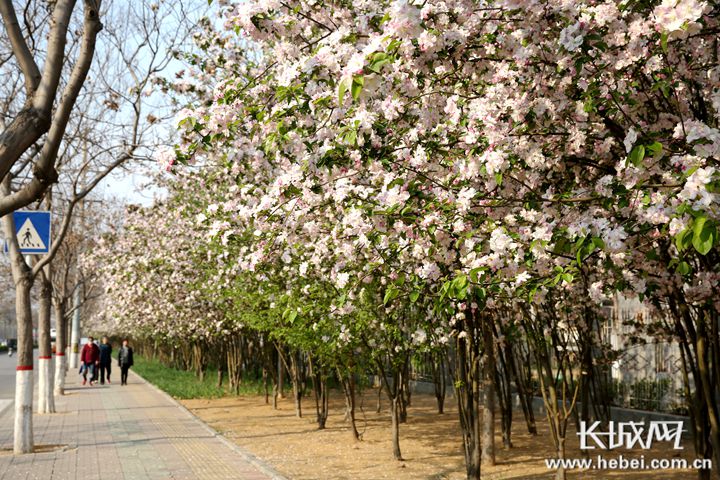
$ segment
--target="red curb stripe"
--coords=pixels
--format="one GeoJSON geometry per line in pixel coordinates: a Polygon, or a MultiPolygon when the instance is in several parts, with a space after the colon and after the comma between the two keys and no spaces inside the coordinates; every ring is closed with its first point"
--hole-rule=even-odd
{"type": "Polygon", "coordinates": [[[31,371],[33,370],[33,366],[31,365],[27,366],[27,365],[25,366],[18,366],[16,367],[16,371],[31,371]]]}
{"type": "Polygon", "coordinates": [[[49,356],[39,356],[38,359],[50,359],[53,357],[49,356]]]}
{"type": "Polygon", "coordinates": [[[66,354],[62,352],[59,353],[55,353],[56,356],[63,356],[66,354]]]}

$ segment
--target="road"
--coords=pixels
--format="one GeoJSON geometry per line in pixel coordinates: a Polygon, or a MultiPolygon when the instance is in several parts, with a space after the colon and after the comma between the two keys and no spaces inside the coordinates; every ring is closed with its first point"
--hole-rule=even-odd
{"type": "MultiPolygon", "coordinates": [[[[6,352],[0,352],[0,413],[14,400],[15,388],[15,370],[17,363],[17,358],[15,354],[10,358],[6,352]]],[[[34,349],[35,365],[37,365],[38,350],[34,349]]],[[[35,375],[35,381],[37,381],[37,375],[35,375]]]]}

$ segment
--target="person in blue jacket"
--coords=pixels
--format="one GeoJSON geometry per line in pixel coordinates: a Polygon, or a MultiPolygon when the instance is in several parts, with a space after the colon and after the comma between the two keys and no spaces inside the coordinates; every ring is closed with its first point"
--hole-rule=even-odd
{"type": "Polygon", "coordinates": [[[112,347],[107,336],[102,337],[102,342],[99,347],[100,354],[99,355],[99,359],[100,381],[101,385],[105,385],[105,381],[107,378],[107,383],[110,384],[111,367],[112,359],[112,347]]]}

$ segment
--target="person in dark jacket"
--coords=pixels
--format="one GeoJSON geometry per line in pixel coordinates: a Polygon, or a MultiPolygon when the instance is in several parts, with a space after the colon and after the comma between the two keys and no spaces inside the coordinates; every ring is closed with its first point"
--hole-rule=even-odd
{"type": "Polygon", "coordinates": [[[82,350],[80,359],[82,364],[83,385],[86,385],[87,381],[87,374],[90,373],[90,385],[92,386],[96,381],[96,368],[99,363],[99,348],[94,342],[93,337],[88,337],[88,341],[84,346],[82,350]]]}
{"type": "Polygon", "coordinates": [[[119,350],[118,355],[118,365],[121,370],[121,385],[127,385],[128,372],[130,368],[134,363],[133,358],[133,351],[129,344],[128,340],[126,339],[122,341],[122,346],[119,350]]]}
{"type": "Polygon", "coordinates": [[[102,338],[102,342],[99,348],[99,359],[100,381],[101,385],[104,385],[107,377],[107,383],[110,384],[111,383],[110,379],[112,358],[111,355],[112,351],[112,347],[107,336],[102,338]]]}

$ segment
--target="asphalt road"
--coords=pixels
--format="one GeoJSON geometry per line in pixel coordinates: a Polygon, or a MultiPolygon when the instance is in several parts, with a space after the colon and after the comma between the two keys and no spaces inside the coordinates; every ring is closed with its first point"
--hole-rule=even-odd
{"type": "MultiPolygon", "coordinates": [[[[10,358],[6,352],[0,352],[0,400],[7,399],[14,400],[15,388],[15,370],[17,363],[17,358],[15,354],[10,358]]],[[[37,360],[38,350],[34,349],[35,365],[37,365],[37,360]]],[[[37,382],[37,375],[35,375],[35,379],[37,382]]]]}

